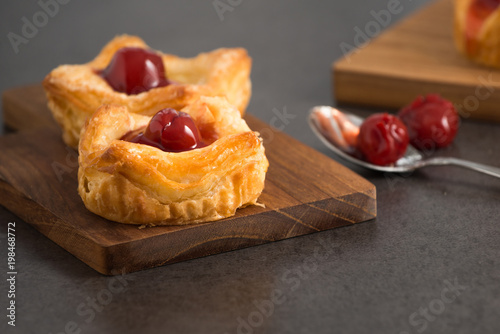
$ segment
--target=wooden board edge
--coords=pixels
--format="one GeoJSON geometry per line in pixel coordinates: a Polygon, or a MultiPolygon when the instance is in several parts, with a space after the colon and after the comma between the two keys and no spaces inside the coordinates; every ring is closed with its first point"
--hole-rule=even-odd
{"type": "MultiPolygon", "coordinates": [[[[112,258],[114,263],[118,264],[117,268],[110,268],[111,271],[116,272],[121,269],[122,273],[127,273],[150,269],[165,265],[173,264],[194,259],[238,250],[273,242],[280,241],[309,234],[352,225],[372,220],[376,218],[376,199],[360,193],[348,195],[349,196],[362,196],[363,200],[367,201],[367,209],[362,211],[360,215],[350,221],[338,216],[332,212],[326,212],[325,206],[337,200],[329,199],[306,204],[299,205],[281,210],[263,212],[252,217],[258,220],[260,224],[272,223],[278,216],[281,219],[285,218],[292,227],[284,235],[271,237],[269,240],[262,239],[257,235],[251,235],[236,241],[234,235],[222,236],[215,240],[210,240],[203,244],[219,242],[230,239],[232,246],[221,251],[213,247],[211,251],[201,255],[199,254],[193,255],[201,244],[173,256],[166,251],[164,247],[158,248],[154,247],[155,243],[159,245],[163,244],[161,241],[157,242],[150,240],[140,240],[134,241],[134,245],[117,245],[107,248],[108,254],[108,258],[112,258]],[[309,225],[310,230],[304,229],[296,233],[292,230],[295,224],[304,224],[308,226],[305,222],[299,223],[298,213],[304,214],[304,205],[320,214],[315,217],[321,219],[316,221],[315,225],[320,226],[309,225]],[[123,256],[123,254],[130,254],[130,246],[147,249],[149,254],[157,254],[163,252],[163,256],[153,259],[146,265],[142,262],[138,263],[134,263],[134,256],[123,256]]],[[[244,226],[246,217],[241,217],[230,222],[237,227],[239,225],[244,226]]],[[[179,238],[187,241],[191,239],[190,234],[191,230],[184,230],[179,238]]],[[[162,235],[154,237],[161,239],[162,235]]]]}
{"type": "MultiPolygon", "coordinates": [[[[5,181],[0,180],[0,204],[18,216],[45,236],[99,273],[106,275],[118,275],[152,268],[160,266],[236,250],[317,232],[350,225],[370,220],[376,218],[376,198],[361,192],[343,196],[337,199],[333,198],[295,206],[280,210],[266,211],[253,216],[262,224],[274,224],[278,217],[281,221],[285,217],[284,224],[291,224],[291,228],[283,235],[272,236],[268,241],[256,235],[236,240],[233,234],[226,236],[232,243],[232,247],[226,247],[222,250],[214,248],[210,251],[203,254],[195,254],[196,247],[189,251],[173,256],[165,248],[160,239],[168,236],[162,234],[151,238],[108,246],[101,245],[81,234],[71,233],[66,233],[64,222],[39,204],[26,197],[5,181]],[[340,204],[353,205],[354,217],[340,217],[331,209],[340,204]],[[141,248],[154,257],[146,265],[142,258],[132,256],[131,251],[141,248]],[[312,224],[302,221],[302,216],[307,215],[317,220],[312,224]],[[77,243],[82,246],[78,249],[70,248],[65,245],[77,243]],[[306,227],[293,232],[294,228],[298,223],[306,227]],[[88,253],[100,255],[96,257],[88,257],[88,253]],[[359,205],[352,204],[357,201],[361,201],[359,205]],[[17,210],[21,206],[24,210],[17,210]],[[94,251],[88,252],[91,247],[94,251]]],[[[246,216],[227,221],[234,226],[243,230],[248,223],[246,216]]],[[[189,229],[180,232],[179,240],[190,240],[196,231],[189,229]]],[[[223,236],[214,242],[225,240],[223,236]]],[[[212,225],[216,232],[218,225],[212,225]]],[[[375,192],[374,185],[371,191],[375,192]]]]}
{"type": "Polygon", "coordinates": [[[479,105],[475,108],[470,108],[467,104],[468,98],[476,95],[476,91],[479,85],[454,85],[446,84],[424,80],[409,80],[399,77],[393,77],[389,82],[379,75],[362,73],[338,68],[334,67],[332,72],[333,88],[333,95],[338,105],[347,105],[367,107],[386,108],[399,109],[414,100],[417,96],[410,92],[417,91],[422,95],[433,93],[437,93],[450,100],[456,106],[459,113],[462,118],[473,118],[478,120],[500,122],[500,113],[494,114],[487,112],[487,110],[492,110],[500,104],[500,96],[493,95],[486,99],[479,101],[479,105]],[[356,91],[353,91],[352,87],[356,87],[356,91]],[[348,85],[344,84],[348,81],[348,85]]]}
{"type": "Polygon", "coordinates": [[[0,179],[0,204],[37,230],[42,234],[83,262],[93,269],[102,274],[107,275],[116,274],[107,269],[106,263],[107,261],[105,249],[90,239],[81,234],[68,233],[64,227],[65,223],[58,217],[37,203],[25,196],[8,183],[0,179]],[[96,251],[92,252],[100,256],[90,258],[86,256],[87,251],[92,248],[96,251]],[[80,243],[81,244],[80,251],[76,251],[66,245],[80,243]],[[15,209],[20,207],[24,208],[21,210],[15,209]]]}

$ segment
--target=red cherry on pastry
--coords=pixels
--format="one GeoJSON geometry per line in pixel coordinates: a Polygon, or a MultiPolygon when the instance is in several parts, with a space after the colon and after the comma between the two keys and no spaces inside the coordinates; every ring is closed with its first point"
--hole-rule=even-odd
{"type": "Polygon", "coordinates": [[[422,149],[430,145],[436,148],[441,148],[450,145],[457,133],[459,124],[459,116],[453,104],[436,94],[430,94],[424,97],[419,97],[409,105],[403,108],[399,113],[399,117],[407,127],[411,144],[417,148],[422,149]]]}
{"type": "Polygon", "coordinates": [[[137,47],[125,47],[120,49],[116,52],[108,66],[99,73],[115,91],[121,92],[130,95],[138,94],[154,88],[166,86],[170,84],[166,77],[162,58],[156,53],[137,47]]]}
{"type": "Polygon", "coordinates": [[[129,134],[125,135],[122,140],[153,146],[168,152],[181,152],[203,147],[206,145],[201,141],[201,136],[196,125],[190,116],[186,113],[177,111],[171,108],[166,108],[155,114],[148,124],[144,133],[136,136],[129,134]]]}
{"type": "Polygon", "coordinates": [[[189,115],[183,112],[179,112],[178,116],[174,117],[171,122],[164,126],[161,137],[161,143],[167,150],[174,151],[184,151],[197,148],[200,142],[200,134],[195,124],[189,115]]]}
{"type": "Polygon", "coordinates": [[[358,137],[358,148],[363,154],[365,159],[369,162],[378,165],[387,165],[395,162],[405,154],[409,141],[407,130],[404,124],[396,117],[387,113],[379,113],[372,115],[365,120],[361,126],[358,137]]]}
{"type": "Polygon", "coordinates": [[[174,109],[170,108],[166,108],[161,110],[153,116],[148,125],[144,133],[145,137],[157,143],[161,143],[162,134],[164,127],[172,122],[174,118],[178,116],[178,112],[174,109]]]}

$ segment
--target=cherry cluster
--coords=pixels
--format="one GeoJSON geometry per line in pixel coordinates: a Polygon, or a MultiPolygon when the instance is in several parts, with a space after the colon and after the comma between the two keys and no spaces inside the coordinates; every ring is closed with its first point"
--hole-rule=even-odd
{"type": "Polygon", "coordinates": [[[365,160],[371,163],[379,165],[388,165],[395,162],[404,155],[409,143],[421,150],[432,148],[442,148],[451,144],[457,134],[459,123],[459,116],[452,103],[436,94],[430,94],[424,97],[420,96],[409,105],[401,109],[397,116],[386,113],[373,114],[364,121],[360,128],[357,145],[365,160]]]}

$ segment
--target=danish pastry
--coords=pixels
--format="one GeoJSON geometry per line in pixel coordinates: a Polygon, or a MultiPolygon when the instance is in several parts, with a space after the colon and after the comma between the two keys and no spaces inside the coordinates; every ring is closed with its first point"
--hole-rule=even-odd
{"type": "Polygon", "coordinates": [[[237,109],[221,97],[203,97],[182,109],[194,121],[201,140],[205,143],[199,147],[191,146],[185,150],[165,151],[157,147],[136,142],[130,139],[140,132],[148,133],[153,126],[151,117],[129,112],[125,106],[102,105],[83,127],[79,148],[78,191],[86,207],[91,211],[110,220],[128,224],[163,225],[180,225],[213,221],[234,215],[237,208],[255,204],[263,189],[268,163],[263,145],[258,133],[251,131],[237,109]]]}
{"type": "Polygon", "coordinates": [[[48,100],[48,105],[57,121],[63,129],[63,139],[68,146],[77,147],[81,129],[88,118],[103,104],[112,104],[125,105],[131,113],[151,116],[160,109],[168,107],[180,109],[193,102],[201,96],[226,96],[229,102],[243,113],[248,103],[251,92],[250,72],[251,68],[251,59],[244,48],[222,48],[206,53],[202,53],[193,58],[183,58],[150,50],[146,44],[138,37],[123,35],[115,38],[106,45],[95,59],[84,65],[61,65],[48,74],[43,82],[48,100]],[[116,66],[124,66],[116,56],[120,51],[141,50],[150,55],[145,57],[146,63],[142,64],[145,77],[141,79],[147,87],[137,90],[121,89],[116,80],[130,80],[130,73],[124,74],[109,67],[116,66]],[[156,61],[147,58],[157,57],[156,61]]]}
{"type": "Polygon", "coordinates": [[[455,43],[459,51],[472,60],[478,63],[489,66],[500,67],[500,0],[455,0],[455,6],[454,19],[455,17],[454,29],[455,43]]]}

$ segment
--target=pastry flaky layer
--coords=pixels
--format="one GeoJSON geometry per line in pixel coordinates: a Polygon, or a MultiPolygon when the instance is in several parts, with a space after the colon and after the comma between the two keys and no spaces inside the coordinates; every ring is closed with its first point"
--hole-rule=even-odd
{"type": "Polygon", "coordinates": [[[203,97],[181,110],[190,115],[202,134],[211,144],[203,148],[177,153],[166,152],[151,146],[120,140],[126,133],[145,127],[152,117],[131,113],[124,106],[104,105],[91,117],[83,129],[79,149],[78,191],[87,209],[101,216],[119,223],[157,225],[180,225],[213,221],[234,215],[237,208],[255,204],[263,189],[268,163],[259,133],[251,131],[237,109],[229,104],[224,97],[203,97]]]}
{"type": "Polygon", "coordinates": [[[173,55],[157,53],[162,57],[168,79],[176,83],[163,87],[156,88],[136,95],[129,95],[115,91],[95,72],[105,68],[110,62],[116,51],[124,47],[137,47],[149,49],[147,45],[138,37],[123,35],[115,38],[106,45],[95,59],[84,65],[61,65],[48,74],[43,82],[48,100],[48,105],[56,120],[61,126],[63,130],[63,138],[66,144],[77,148],[81,129],[89,117],[103,104],[113,104],[126,105],[130,112],[150,116],[160,109],[168,107],[180,109],[193,102],[201,96],[226,96],[229,102],[238,108],[243,114],[249,101],[251,90],[250,72],[251,68],[251,59],[244,48],[222,48],[206,53],[202,53],[193,58],[181,58],[173,55]]]}
{"type": "Polygon", "coordinates": [[[470,7],[474,0],[455,0],[454,17],[454,38],[457,49],[467,57],[476,62],[485,65],[500,68],[500,9],[498,8],[487,17],[477,33],[473,35],[468,24],[468,18],[470,7]]]}

